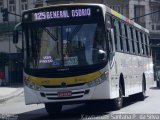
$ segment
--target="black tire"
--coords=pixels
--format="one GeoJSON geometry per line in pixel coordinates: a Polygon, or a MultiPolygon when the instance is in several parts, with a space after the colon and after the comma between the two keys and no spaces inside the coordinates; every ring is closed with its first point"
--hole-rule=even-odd
{"type": "Polygon", "coordinates": [[[113,109],[116,110],[120,110],[122,108],[123,104],[123,94],[122,87],[123,86],[119,85],[119,97],[113,100],[113,109]]]}
{"type": "Polygon", "coordinates": [[[53,103],[45,103],[45,108],[49,115],[59,115],[62,109],[62,105],[53,103]]]}
{"type": "Polygon", "coordinates": [[[144,101],[146,95],[145,82],[144,78],[143,76],[142,87],[142,92],[138,94],[138,100],[143,101],[144,101]]]}

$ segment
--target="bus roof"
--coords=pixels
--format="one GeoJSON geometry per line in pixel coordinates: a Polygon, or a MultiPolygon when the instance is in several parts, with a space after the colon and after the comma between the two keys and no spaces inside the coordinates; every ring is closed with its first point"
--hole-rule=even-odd
{"type": "Polygon", "coordinates": [[[107,6],[103,4],[93,3],[73,3],[69,4],[59,4],[47,6],[43,7],[35,8],[24,11],[24,12],[28,12],[34,10],[32,11],[37,10],[39,10],[43,8],[48,8],[62,6],[75,6],[73,5],[77,6],[75,5],[81,5],[86,6],[84,5],[88,6],[87,5],[95,6],[99,6],[103,8],[103,9],[106,8],[106,11],[111,14],[124,21],[142,30],[148,33],[149,33],[149,30],[136,23],[128,18],[117,12],[107,6]]]}
{"type": "Polygon", "coordinates": [[[96,6],[105,7],[105,5],[104,4],[92,3],[72,3],[68,4],[58,4],[46,6],[44,6],[36,8],[29,9],[24,11],[25,12],[37,10],[40,10],[44,8],[50,8],[54,7],[67,6],[82,6],[80,5],[84,6],[91,5],[92,6],[96,6]]]}
{"type": "Polygon", "coordinates": [[[144,31],[148,33],[149,33],[149,30],[136,23],[128,18],[117,12],[111,9],[109,10],[111,10],[111,14],[126,22],[144,31]]]}

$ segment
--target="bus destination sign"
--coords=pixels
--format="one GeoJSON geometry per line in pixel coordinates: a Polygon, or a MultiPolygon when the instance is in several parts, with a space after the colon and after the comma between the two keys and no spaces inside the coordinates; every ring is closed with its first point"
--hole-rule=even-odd
{"type": "Polygon", "coordinates": [[[90,8],[87,8],[83,9],[79,9],[67,10],[63,10],[47,11],[33,13],[34,21],[47,20],[54,19],[69,18],[74,18],[83,17],[87,17],[91,16],[91,10],[90,8]]]}

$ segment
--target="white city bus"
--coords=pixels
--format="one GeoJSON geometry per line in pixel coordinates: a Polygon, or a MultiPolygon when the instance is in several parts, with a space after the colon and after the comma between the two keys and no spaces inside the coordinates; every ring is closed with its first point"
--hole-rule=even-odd
{"type": "Polygon", "coordinates": [[[132,21],[106,6],[101,4],[86,4],[79,3],[75,4],[68,4],[56,5],[28,10],[23,13],[22,19],[22,23],[15,27],[14,36],[14,43],[18,43],[18,27],[22,26],[23,35],[24,70],[24,92],[26,104],[37,104],[44,103],[46,109],[49,114],[53,114],[61,111],[63,104],[69,104],[78,103],[91,101],[112,99],[114,104],[113,104],[116,109],[120,109],[122,107],[123,97],[127,97],[134,94],[138,94],[139,99],[143,100],[145,97],[145,92],[148,87],[153,81],[153,66],[149,43],[149,31],[132,21]]]}

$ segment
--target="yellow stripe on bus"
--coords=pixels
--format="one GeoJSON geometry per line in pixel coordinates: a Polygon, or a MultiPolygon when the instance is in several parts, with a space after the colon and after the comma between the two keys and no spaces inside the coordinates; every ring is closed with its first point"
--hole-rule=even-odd
{"type": "Polygon", "coordinates": [[[101,75],[100,71],[98,71],[96,72],[84,75],[71,77],[57,78],[43,78],[31,76],[30,76],[26,79],[28,80],[35,84],[40,85],[53,86],[51,85],[55,86],[58,86],[62,84],[63,82],[67,84],[65,85],[72,85],[76,84],[85,83],[96,80],[96,79],[100,77],[101,75]]]}
{"type": "Polygon", "coordinates": [[[122,19],[122,15],[119,13],[113,10],[111,10],[111,13],[117,17],[121,19],[122,19]]]}

